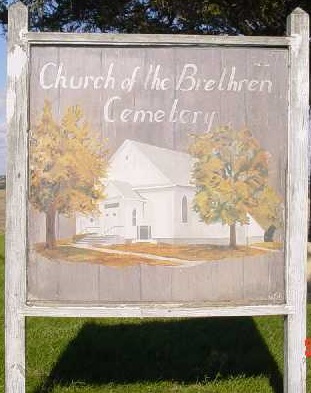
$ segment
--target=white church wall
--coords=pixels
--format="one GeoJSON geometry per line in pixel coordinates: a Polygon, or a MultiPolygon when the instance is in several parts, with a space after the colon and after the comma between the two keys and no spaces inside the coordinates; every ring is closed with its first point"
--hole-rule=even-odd
{"type": "Polygon", "coordinates": [[[190,187],[176,187],[174,194],[174,237],[184,242],[195,243],[206,243],[207,239],[210,243],[215,242],[218,244],[227,244],[229,237],[229,227],[218,223],[208,225],[201,220],[199,214],[193,210],[193,200],[195,193],[195,188],[188,186],[190,187]],[[187,222],[182,222],[182,200],[184,196],[187,198],[187,222]]]}
{"type": "Polygon", "coordinates": [[[174,229],[174,220],[173,216],[174,204],[174,194],[171,188],[162,188],[164,189],[159,189],[141,190],[140,193],[148,202],[148,206],[150,218],[151,218],[150,222],[152,233],[152,239],[160,239],[165,238],[169,239],[173,237],[174,229]],[[152,214],[151,216],[150,205],[152,208],[152,214]]]}
{"type": "Polygon", "coordinates": [[[250,220],[248,225],[243,225],[237,224],[236,227],[237,244],[246,245],[256,242],[260,242],[264,241],[264,229],[262,229],[260,225],[251,217],[249,217],[250,220]]]}
{"type": "Polygon", "coordinates": [[[124,236],[125,240],[136,240],[137,238],[137,227],[139,223],[142,219],[142,202],[138,200],[125,200],[124,203],[124,208],[123,219],[122,223],[124,226],[124,236]],[[134,218],[133,217],[133,212],[136,211],[136,217],[135,222],[133,222],[134,218]]]}

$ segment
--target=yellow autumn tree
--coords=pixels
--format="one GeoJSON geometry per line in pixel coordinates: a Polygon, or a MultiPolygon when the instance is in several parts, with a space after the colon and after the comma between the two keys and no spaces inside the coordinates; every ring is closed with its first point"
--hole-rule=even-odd
{"type": "Polygon", "coordinates": [[[280,220],[281,199],[268,183],[268,167],[269,153],[260,147],[259,142],[254,138],[249,130],[235,130],[231,127],[225,126],[204,134],[192,136],[193,142],[190,147],[190,153],[196,158],[192,175],[193,181],[196,186],[196,193],[194,201],[194,209],[198,212],[205,223],[221,222],[230,227],[230,247],[236,247],[236,224],[249,224],[250,214],[259,219],[260,223],[267,229],[271,225],[279,226],[280,220]]]}
{"type": "Polygon", "coordinates": [[[31,132],[30,143],[30,200],[34,207],[41,212],[45,213],[46,219],[46,245],[49,249],[56,245],[55,220],[57,212],[68,216],[78,212],[83,214],[94,213],[98,210],[98,202],[105,197],[102,181],[106,176],[107,164],[107,150],[91,133],[90,127],[84,118],[82,110],[79,106],[71,106],[67,108],[63,117],[59,123],[53,118],[52,107],[51,103],[46,100],[41,114],[31,132]]]}

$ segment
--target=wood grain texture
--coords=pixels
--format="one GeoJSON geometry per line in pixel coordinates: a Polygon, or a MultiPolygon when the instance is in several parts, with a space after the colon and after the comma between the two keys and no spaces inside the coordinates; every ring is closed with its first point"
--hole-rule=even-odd
{"type": "Polygon", "coordinates": [[[71,33],[45,33],[27,32],[27,38],[30,44],[41,44],[78,45],[117,45],[121,46],[128,45],[145,45],[149,46],[156,45],[161,45],[165,46],[176,45],[180,46],[187,45],[202,45],[249,46],[272,47],[287,47],[291,43],[291,38],[287,37],[277,37],[255,36],[250,37],[244,36],[230,36],[186,35],[130,34],[112,34],[90,33],[83,34],[71,33]]]}
{"type": "Polygon", "coordinates": [[[153,318],[158,317],[214,317],[239,316],[291,315],[294,311],[291,307],[284,305],[239,306],[229,307],[211,307],[207,305],[201,304],[182,305],[173,303],[165,304],[122,304],[106,306],[91,306],[87,307],[83,306],[61,306],[49,303],[33,306],[26,306],[23,311],[26,316],[35,316],[64,317],[147,317],[153,318]]]}
{"type": "Polygon", "coordinates": [[[284,380],[285,392],[290,393],[306,393],[306,363],[304,342],[306,335],[306,276],[307,238],[308,154],[308,118],[309,86],[309,16],[300,9],[296,9],[290,16],[288,20],[288,35],[293,37],[297,41],[292,43],[290,50],[290,90],[289,103],[290,107],[289,116],[289,158],[287,220],[287,302],[294,310],[294,314],[286,317],[285,322],[285,369],[284,380]]]}
{"type": "MultiPolygon", "coordinates": [[[[111,156],[128,139],[174,150],[187,152],[189,145],[189,133],[203,133],[208,126],[200,120],[196,124],[168,121],[161,123],[151,122],[119,121],[120,111],[126,107],[136,110],[150,108],[154,113],[159,107],[169,114],[174,100],[178,98],[178,107],[217,113],[214,127],[230,123],[236,130],[247,126],[273,158],[271,166],[271,184],[285,201],[285,185],[278,180],[285,177],[287,165],[288,49],[254,48],[209,48],[174,48],[82,47],[33,45],[31,49],[30,92],[31,113],[30,123],[33,128],[46,97],[52,102],[55,116],[60,118],[68,106],[79,103],[83,109],[86,119],[90,120],[92,132],[106,140],[111,156]],[[235,80],[246,79],[272,80],[275,87],[271,93],[246,91],[241,92],[217,89],[208,92],[197,90],[183,92],[173,87],[188,63],[198,64],[198,77],[207,77],[220,80],[224,70],[235,70],[235,80]],[[40,71],[44,65],[52,62],[56,65],[51,74],[46,73],[46,83],[52,83],[57,71],[58,64],[62,64],[64,76],[106,75],[108,68],[113,64],[114,87],[98,89],[73,89],[60,86],[46,89],[40,88],[40,71]],[[172,80],[172,88],[161,91],[143,87],[150,65],[161,64],[161,76],[172,80]],[[140,74],[130,93],[122,90],[119,83],[131,74],[135,67],[140,67],[140,74]],[[103,115],[105,105],[113,95],[121,97],[114,110],[115,122],[108,122],[103,115]]],[[[44,260],[44,253],[31,254],[28,261],[28,301],[50,301],[64,305],[70,302],[79,305],[84,295],[86,303],[92,301],[102,303],[135,301],[139,302],[184,301],[228,302],[253,301],[255,296],[258,305],[268,299],[272,305],[284,300],[284,281],[285,259],[283,249],[268,255],[263,259],[255,257],[250,260],[215,260],[189,269],[142,265],[140,269],[134,266],[128,266],[124,260],[126,270],[114,268],[102,262],[100,269],[94,264],[86,268],[80,264],[71,263],[57,256],[58,263],[44,260]],[[82,276],[90,285],[81,286],[77,293],[74,276],[80,282],[82,276]],[[32,280],[34,274],[38,279],[32,280]]],[[[173,216],[162,214],[162,224],[181,240],[188,228],[179,226],[180,220],[179,188],[173,197],[168,193],[161,198],[154,198],[153,204],[159,213],[165,206],[169,206],[173,216]]],[[[29,245],[45,241],[45,223],[43,214],[39,217],[29,212],[29,245]]],[[[281,242],[286,237],[282,234],[281,242]]]]}
{"type": "Polygon", "coordinates": [[[49,259],[32,250],[29,254],[28,269],[28,293],[27,304],[36,305],[45,302],[62,307],[68,305],[84,306],[100,305],[109,307],[119,304],[130,303],[143,304],[147,302],[167,304],[171,302],[178,303],[182,309],[184,304],[203,304],[212,307],[224,307],[236,305],[240,306],[269,304],[274,305],[284,304],[284,258],[282,253],[274,253],[268,255],[213,261],[188,267],[139,264],[120,268],[85,262],[75,263],[49,259]]]}
{"type": "Polygon", "coordinates": [[[6,324],[5,349],[6,353],[5,368],[6,372],[5,393],[23,393],[25,389],[25,320],[23,312],[26,296],[25,268],[26,262],[26,229],[27,225],[26,214],[27,174],[27,137],[28,121],[27,117],[28,105],[28,77],[27,72],[28,64],[27,43],[23,37],[28,25],[28,16],[27,7],[19,2],[11,6],[9,10],[8,53],[7,105],[8,143],[6,213],[6,263],[5,272],[6,276],[5,297],[5,312],[6,324]]]}

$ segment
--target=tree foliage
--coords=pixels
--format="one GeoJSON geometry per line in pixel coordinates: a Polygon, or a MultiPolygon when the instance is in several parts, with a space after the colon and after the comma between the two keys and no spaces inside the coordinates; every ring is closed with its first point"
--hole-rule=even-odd
{"type": "MultiPolygon", "coordinates": [[[[213,34],[284,35],[287,16],[298,6],[311,13],[311,5],[309,0],[241,0],[237,1],[219,0],[214,1],[200,0],[185,1],[181,0],[116,0],[112,1],[104,0],[23,0],[24,4],[29,5],[31,13],[31,28],[43,31],[88,31],[142,33],[162,33],[213,34]]],[[[7,0],[0,0],[0,23],[6,25],[7,17],[5,10],[7,5],[7,0]]]]}
{"type": "Polygon", "coordinates": [[[83,112],[79,106],[68,107],[60,123],[56,122],[53,117],[51,103],[46,100],[42,112],[37,123],[31,131],[30,144],[30,201],[37,210],[46,214],[46,220],[47,246],[51,248],[55,245],[55,217],[57,212],[68,216],[78,212],[85,214],[98,211],[97,202],[104,198],[102,179],[106,176],[107,162],[107,152],[97,140],[91,134],[89,126],[83,118],[83,112]]]}
{"type": "Polygon", "coordinates": [[[193,136],[194,140],[190,148],[190,152],[196,159],[193,172],[193,180],[197,189],[194,201],[194,207],[205,223],[221,222],[231,227],[230,242],[231,246],[236,246],[235,225],[238,223],[242,225],[249,224],[250,220],[250,215],[255,217],[266,229],[271,225],[280,226],[280,213],[281,199],[268,183],[268,164],[269,154],[260,147],[259,143],[248,130],[235,130],[226,126],[204,134],[193,136]]]}

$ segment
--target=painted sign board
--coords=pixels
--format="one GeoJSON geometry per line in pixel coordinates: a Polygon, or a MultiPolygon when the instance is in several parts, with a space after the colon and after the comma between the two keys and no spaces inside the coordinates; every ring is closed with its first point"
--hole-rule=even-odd
{"type": "Polygon", "coordinates": [[[186,302],[275,304],[285,302],[285,221],[288,115],[288,49],[262,48],[169,47],[78,47],[33,45],[30,52],[29,228],[28,301],[80,302],[186,302]]]}
{"type": "Polygon", "coordinates": [[[24,391],[24,376],[19,370],[24,369],[24,318],[29,315],[64,316],[163,316],[284,315],[287,332],[285,385],[288,392],[304,390],[305,282],[307,179],[308,50],[308,18],[302,10],[296,10],[290,18],[287,37],[216,37],[33,33],[27,32],[27,9],[19,2],[10,7],[11,21],[8,60],[8,105],[9,141],[7,229],[6,244],[7,392],[12,392],[13,385],[24,391]]]}

